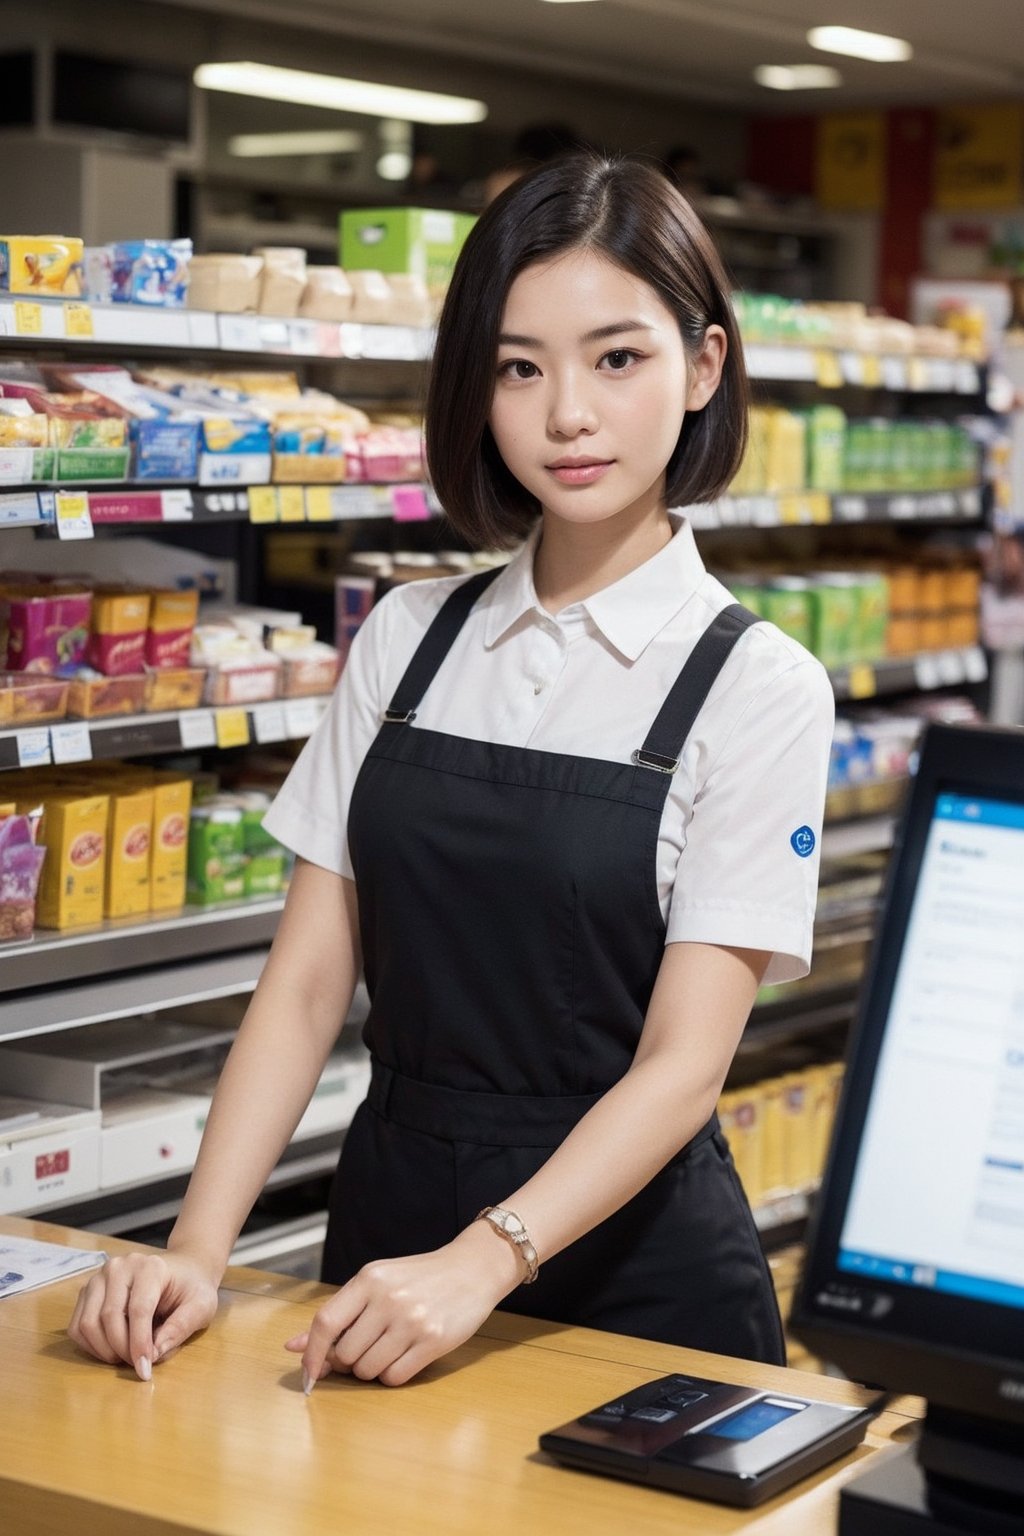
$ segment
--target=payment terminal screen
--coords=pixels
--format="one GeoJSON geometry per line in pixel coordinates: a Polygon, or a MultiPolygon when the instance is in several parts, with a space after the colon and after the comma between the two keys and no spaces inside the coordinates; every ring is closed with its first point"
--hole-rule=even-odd
{"type": "Polygon", "coordinates": [[[1024,1309],[1024,805],[945,793],[937,797],[896,979],[840,1242],[839,1268],[850,1273],[1024,1309]]]}

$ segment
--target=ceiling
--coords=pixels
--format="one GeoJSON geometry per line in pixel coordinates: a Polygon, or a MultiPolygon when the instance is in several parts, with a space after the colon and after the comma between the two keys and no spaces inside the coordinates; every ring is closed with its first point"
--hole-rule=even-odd
{"type": "Polygon", "coordinates": [[[274,22],[530,70],[751,111],[819,111],[847,107],[1024,98],[1024,0],[666,0],[596,0],[583,4],[553,4],[540,0],[170,0],[189,8],[257,22],[274,22]],[[897,35],[914,45],[914,58],[906,64],[874,64],[815,51],[806,42],[807,28],[829,22],[897,35]],[[751,78],[757,64],[832,63],[844,77],[840,89],[786,92],[765,90],[751,78]]]}

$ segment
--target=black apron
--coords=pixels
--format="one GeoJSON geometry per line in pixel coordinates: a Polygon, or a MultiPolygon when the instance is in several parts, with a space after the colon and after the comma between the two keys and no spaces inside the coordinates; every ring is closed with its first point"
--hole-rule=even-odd
{"type": "MultiPolygon", "coordinates": [[[[657,843],[672,769],[713,681],[754,616],[736,605],[715,618],[688,660],[631,765],[456,737],[411,725],[416,709],[476,600],[497,572],[472,577],[449,596],[412,658],[354,785],[348,826],[370,1009],[364,1035],[373,1063],[370,1091],[347,1133],[332,1191],[322,1278],[340,1286],[368,1261],[432,1250],[450,1240],[487,1205],[500,1204],[537,1171],[585,1112],[626,1072],[634,1055],[664,950],[665,930],[656,884],[657,843]]],[[[782,1331],[767,1265],[717,1117],[618,1212],[541,1267],[537,1282],[506,1297],[507,1310],[773,1363],[784,1363],[782,1331]]]]}

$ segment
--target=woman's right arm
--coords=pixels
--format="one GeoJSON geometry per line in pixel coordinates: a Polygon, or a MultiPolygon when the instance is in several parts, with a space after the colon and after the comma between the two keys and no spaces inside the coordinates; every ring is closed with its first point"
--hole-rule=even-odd
{"type": "Polygon", "coordinates": [[[304,1112],[350,1006],[361,965],[354,883],[342,877],[299,859],[271,952],[220,1077],[194,1171],[165,1254],[134,1254],[112,1259],[82,1287],[69,1328],[70,1337],[90,1355],[112,1364],[130,1363],[147,1379],[152,1365],[209,1323],[216,1311],[218,1286],[243,1223],[304,1112]]]}

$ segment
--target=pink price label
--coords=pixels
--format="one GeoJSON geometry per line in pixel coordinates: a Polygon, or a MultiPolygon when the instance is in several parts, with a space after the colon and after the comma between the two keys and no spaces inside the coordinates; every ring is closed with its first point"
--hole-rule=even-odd
{"type": "Polygon", "coordinates": [[[161,492],[155,491],[126,494],[90,493],[89,502],[93,522],[106,524],[126,522],[160,522],[164,519],[161,492]]]}
{"type": "Polygon", "coordinates": [[[417,485],[392,487],[393,516],[396,521],[410,521],[429,520],[430,514],[423,488],[417,485]]]}

